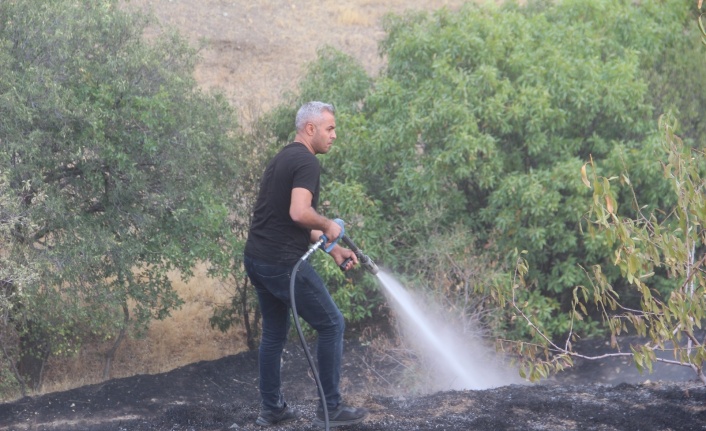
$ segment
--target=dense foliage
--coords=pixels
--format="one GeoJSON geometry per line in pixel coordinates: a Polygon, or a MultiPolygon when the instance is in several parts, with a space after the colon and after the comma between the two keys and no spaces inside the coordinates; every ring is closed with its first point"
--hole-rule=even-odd
{"type": "Polygon", "coordinates": [[[20,342],[6,354],[19,360],[20,372],[37,384],[42,361],[50,355],[71,353],[88,340],[114,339],[129,327],[145,328],[150,320],[164,318],[182,302],[173,289],[167,272],[177,268],[186,278],[198,260],[212,259],[220,263],[227,233],[227,185],[234,177],[231,161],[234,121],[225,99],[200,93],[192,76],[195,54],[179,36],[166,33],[148,44],[142,36],[149,20],[119,11],[116,1],[53,1],[25,0],[0,3],[0,168],[3,200],[20,201],[22,215],[28,223],[16,223],[4,218],[2,242],[3,262],[21,269],[28,249],[37,266],[36,278],[24,281],[6,277],[1,305],[10,318],[2,322],[3,337],[14,332],[20,342]]]}
{"type": "MultiPolygon", "coordinates": [[[[167,273],[176,268],[187,278],[196,261],[209,260],[222,276],[229,272],[236,291],[232,304],[219,308],[211,323],[225,330],[241,315],[247,324],[258,320],[239,259],[263,163],[292,137],[294,112],[303,101],[322,100],[337,105],[338,139],[331,153],[321,158],[323,168],[321,212],[345,220],[348,235],[381,266],[429,288],[466,316],[474,315],[507,337],[556,336],[577,329],[592,331],[593,320],[571,321],[574,286],[595,283],[586,268],[600,265],[600,284],[621,297],[623,306],[640,305],[642,291],[635,291],[635,264],[613,266],[619,226],[601,218],[602,228],[587,236],[592,194],[609,193],[584,186],[579,173],[590,159],[597,179],[615,180],[602,172],[623,172],[631,187],[610,190],[611,216],[629,221],[650,213],[656,225],[673,226],[668,214],[679,198],[660,168],[663,141],[657,137],[656,117],[669,110],[683,120],[680,133],[692,147],[705,132],[700,111],[706,100],[700,41],[689,0],[635,2],[620,0],[467,4],[461,10],[387,17],[381,50],[388,67],[373,79],[352,58],[329,47],[322,48],[296,93],[245,134],[238,130],[225,100],[198,91],[192,77],[195,54],[177,35],[167,33],[147,43],[142,36],[149,20],[119,11],[114,0],[0,1],[0,317],[0,343],[6,365],[20,364],[15,373],[38,381],[42,363],[51,354],[73,353],[85,340],[116,340],[131,325],[139,329],[180,305],[167,273]],[[532,324],[496,306],[511,297],[532,324]],[[520,252],[523,271],[521,287],[511,279],[520,252]]],[[[377,310],[375,283],[361,271],[344,274],[322,253],[314,256],[347,319],[359,321],[377,310]]],[[[649,292],[673,296],[675,269],[656,266],[649,292]]]]}
{"type": "MultiPolygon", "coordinates": [[[[590,192],[582,184],[577,172],[591,156],[603,169],[614,171],[629,166],[631,181],[642,205],[652,209],[669,207],[674,198],[658,170],[659,140],[655,138],[657,114],[670,109],[693,118],[705,95],[703,88],[679,83],[702,80],[703,58],[676,56],[672,52],[695,52],[699,44],[687,1],[671,1],[640,3],[614,0],[597,1],[530,2],[525,6],[468,4],[459,11],[441,10],[431,15],[415,14],[388,17],[381,53],[388,59],[388,67],[366,94],[344,92],[357,99],[336,100],[344,112],[339,117],[339,139],[332,153],[323,158],[325,195],[340,217],[364,220],[356,234],[386,266],[424,282],[442,283],[430,287],[458,295],[463,291],[461,279],[452,275],[441,281],[435,275],[438,266],[469,259],[492,262],[474,289],[490,294],[504,279],[499,274],[514,266],[515,250],[525,250],[528,264],[527,288],[518,293],[530,312],[549,334],[558,335],[569,331],[570,320],[560,312],[570,310],[573,286],[588,282],[584,268],[595,263],[610,264],[613,254],[602,236],[585,237],[582,216],[589,210],[590,192]],[[434,247],[458,243],[459,238],[467,247],[455,247],[443,256],[429,251],[434,247]],[[343,208],[349,190],[358,206],[343,208]]],[[[342,62],[338,68],[324,69],[315,81],[305,81],[311,98],[331,96],[350,64],[342,62]]],[[[531,329],[500,317],[498,329],[520,336],[530,335],[531,329]]],[[[616,281],[620,272],[611,265],[605,265],[606,278],[616,281]]],[[[700,125],[693,120],[684,127],[687,134],[697,135],[700,125]]],[[[670,282],[658,277],[654,286],[666,292],[670,282]]],[[[628,205],[619,208],[620,214],[631,216],[635,210],[628,205]]]]}
{"type": "MultiPolygon", "coordinates": [[[[676,199],[671,211],[652,211],[639,203],[627,168],[613,176],[599,176],[597,163],[591,159],[582,169],[582,180],[593,193],[592,209],[587,215],[588,231],[593,238],[601,234],[613,249],[614,264],[620,271],[620,279],[639,300],[639,306],[629,306],[605,274],[600,264],[590,267],[590,284],[574,288],[572,318],[581,321],[589,308],[599,309],[604,324],[609,331],[614,352],[602,356],[631,357],[639,370],[652,370],[655,362],[690,367],[705,384],[706,347],[702,335],[706,306],[703,293],[706,288],[704,244],[706,240],[706,203],[704,199],[706,159],[703,149],[688,146],[675,133],[675,120],[668,115],[660,119],[662,150],[660,154],[661,173],[671,186],[670,192],[676,199]],[[659,272],[668,274],[673,288],[664,294],[654,287],[659,272]],[[638,209],[634,217],[620,217],[617,213],[619,205],[629,204],[638,209]],[[639,341],[621,342],[619,336],[626,333],[639,335],[639,341]],[[620,201],[621,190],[630,190],[631,202],[620,201]]],[[[514,346],[521,355],[521,370],[529,379],[538,379],[572,364],[575,358],[600,359],[572,348],[575,337],[571,331],[563,342],[554,342],[518,302],[514,292],[525,287],[526,261],[520,258],[517,267],[517,276],[508,300],[523,322],[533,327],[542,343],[515,342],[514,346]]]]}
{"type": "Polygon", "coordinates": [[[685,144],[675,133],[675,121],[667,116],[660,121],[663,132],[663,151],[661,159],[661,172],[670,184],[675,203],[667,215],[644,211],[638,200],[631,203],[641,209],[634,218],[621,218],[615,213],[619,203],[613,188],[633,188],[628,171],[612,178],[595,175],[595,165],[591,163],[589,184],[593,191],[593,209],[589,216],[595,232],[602,231],[614,250],[614,262],[623,277],[640,298],[640,310],[634,310],[626,306],[609,281],[603,275],[600,267],[593,267],[593,283],[589,289],[580,290],[582,303],[593,303],[600,307],[611,333],[617,335],[629,331],[648,338],[649,342],[631,347],[635,362],[639,368],[651,368],[656,360],[688,366],[693,369],[702,382],[706,383],[704,368],[706,361],[706,347],[701,333],[706,311],[705,297],[706,279],[704,275],[706,234],[706,156],[702,148],[693,148],[685,144]],[[654,288],[654,278],[657,271],[668,272],[673,289],[661,296],[654,288]],[[670,351],[669,358],[658,357],[657,351],[670,351]]]}
{"type": "MultiPolygon", "coordinates": [[[[611,345],[616,351],[605,356],[630,357],[640,371],[646,369],[652,371],[655,361],[690,368],[702,382],[706,383],[706,348],[703,337],[706,280],[704,276],[706,232],[703,227],[706,220],[706,204],[704,200],[706,161],[698,127],[684,127],[684,136],[695,138],[685,141],[676,134],[677,121],[668,114],[659,117],[661,151],[658,155],[663,177],[669,185],[674,204],[666,208],[652,208],[639,202],[645,193],[637,193],[631,179],[632,165],[627,165],[617,172],[601,175],[596,162],[590,159],[581,169],[582,182],[593,191],[592,207],[586,218],[591,238],[602,236],[613,250],[613,263],[620,271],[620,280],[639,301],[639,307],[630,306],[600,265],[590,267],[590,285],[575,287],[573,296],[572,317],[581,321],[591,306],[600,311],[601,317],[611,336],[611,345]],[[617,337],[624,333],[635,333],[641,338],[621,347],[617,337]],[[620,217],[618,207],[629,203],[634,211],[632,217],[620,217]],[[667,274],[667,283],[663,283],[658,274],[667,274]]],[[[509,302],[526,324],[536,330],[540,343],[513,342],[522,364],[521,371],[529,378],[536,379],[571,365],[574,358],[601,359],[575,350],[571,344],[576,338],[571,330],[563,343],[554,342],[517,301],[516,290],[525,286],[527,262],[519,257],[515,280],[508,296],[509,302]]],[[[706,30],[702,12],[698,18],[701,42],[706,46],[706,30]]],[[[696,110],[679,113],[690,122],[702,105],[696,105],[696,110]]],[[[691,88],[701,77],[687,74],[686,88],[691,88]]],[[[686,99],[685,107],[695,100],[686,99]]],[[[686,54],[680,52],[675,54],[677,58],[686,54]]]]}

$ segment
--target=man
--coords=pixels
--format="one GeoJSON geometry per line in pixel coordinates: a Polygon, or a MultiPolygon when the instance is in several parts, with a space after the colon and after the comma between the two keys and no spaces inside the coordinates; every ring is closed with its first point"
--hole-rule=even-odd
{"type": "MultiPolygon", "coordinates": [[[[307,251],[310,244],[317,241],[324,233],[331,242],[340,236],[341,226],[316,212],[319,196],[320,166],[316,154],[327,154],[336,138],[335,110],[332,105],[319,102],[308,102],[300,108],[295,119],[296,135],[294,141],[281,150],[269,163],[263,175],[244,253],[245,268],[256,290],[263,320],[261,343],[259,349],[259,386],[261,397],[261,412],[255,423],[262,426],[279,424],[297,419],[297,413],[288,406],[281,391],[280,362],[290,325],[289,311],[290,303],[289,289],[291,272],[295,264],[307,251]]],[[[300,264],[295,283],[295,297],[298,313],[318,334],[317,358],[319,375],[328,409],[330,426],[352,425],[363,421],[369,412],[365,409],[347,406],[342,402],[339,386],[344,327],[344,319],[318,274],[307,261],[300,264]]],[[[359,262],[356,255],[350,250],[336,244],[330,254],[338,265],[351,258],[345,269],[349,270],[359,262]]],[[[325,422],[321,401],[313,424],[323,427],[325,422]]]]}

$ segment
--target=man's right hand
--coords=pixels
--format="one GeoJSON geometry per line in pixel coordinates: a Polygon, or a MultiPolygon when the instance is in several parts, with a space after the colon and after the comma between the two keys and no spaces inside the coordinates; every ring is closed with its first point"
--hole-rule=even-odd
{"type": "Polygon", "coordinates": [[[328,248],[332,243],[338,239],[342,232],[341,226],[337,223],[330,219],[328,219],[323,233],[328,240],[328,244],[324,244],[324,248],[328,248]]]}

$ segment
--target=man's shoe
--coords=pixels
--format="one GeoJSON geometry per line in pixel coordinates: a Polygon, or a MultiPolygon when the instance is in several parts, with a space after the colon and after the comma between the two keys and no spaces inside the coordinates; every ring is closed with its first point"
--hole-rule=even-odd
{"type": "MultiPolygon", "coordinates": [[[[355,408],[342,403],[335,409],[328,411],[329,421],[329,426],[333,427],[351,425],[357,424],[365,420],[369,413],[367,409],[363,408],[355,408]]],[[[317,410],[316,417],[313,422],[313,425],[320,428],[325,428],[325,419],[323,409],[320,405],[317,410]]]]}
{"type": "Polygon", "coordinates": [[[271,426],[285,423],[293,421],[298,418],[298,413],[294,410],[289,408],[285,402],[284,407],[279,411],[261,410],[259,415],[255,422],[258,426],[271,426]]]}

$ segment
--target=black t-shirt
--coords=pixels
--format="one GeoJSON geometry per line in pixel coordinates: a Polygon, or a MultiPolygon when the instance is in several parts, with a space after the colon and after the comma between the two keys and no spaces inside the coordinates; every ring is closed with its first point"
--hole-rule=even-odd
{"type": "Polygon", "coordinates": [[[308,249],[310,242],[310,230],[296,226],[289,214],[292,189],[299,187],[309,190],[313,194],[312,205],[316,210],[319,196],[320,165],[318,159],[301,143],[293,142],[282,149],[269,163],[263,175],[245,248],[245,255],[276,264],[294,264],[308,249]]]}

